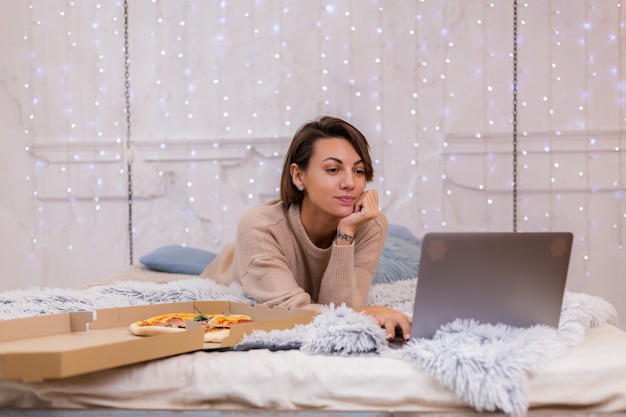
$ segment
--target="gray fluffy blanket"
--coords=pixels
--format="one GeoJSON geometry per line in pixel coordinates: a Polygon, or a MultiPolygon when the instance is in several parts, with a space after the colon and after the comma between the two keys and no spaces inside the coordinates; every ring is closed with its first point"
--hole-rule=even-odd
{"type": "MultiPolygon", "coordinates": [[[[442,327],[432,340],[414,339],[400,349],[391,349],[385,339],[385,332],[369,317],[355,312],[344,306],[327,306],[309,325],[301,325],[289,330],[266,332],[257,331],[245,337],[236,348],[242,350],[257,348],[282,349],[298,349],[309,354],[346,355],[380,355],[404,360],[429,373],[443,386],[449,389],[478,411],[500,411],[515,417],[526,415],[528,407],[528,377],[539,370],[545,363],[565,350],[582,342],[588,329],[606,323],[617,324],[617,314],[612,305],[602,299],[585,294],[566,292],[563,305],[559,330],[541,326],[525,329],[481,324],[471,320],[458,320],[442,327]]],[[[192,277],[163,284],[134,281],[122,281],[81,290],[54,288],[37,288],[0,292],[0,320],[61,312],[88,311],[103,308],[203,299],[208,300],[225,300],[254,303],[237,283],[226,287],[205,279],[192,277]]],[[[369,304],[388,305],[411,316],[416,278],[392,283],[374,284],[370,290],[369,304]]]]}

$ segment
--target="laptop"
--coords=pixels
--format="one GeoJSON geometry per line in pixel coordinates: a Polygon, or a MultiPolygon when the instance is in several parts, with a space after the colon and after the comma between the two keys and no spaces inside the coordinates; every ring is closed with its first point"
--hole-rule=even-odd
{"type": "Polygon", "coordinates": [[[573,240],[572,232],[439,232],[427,234],[423,237],[410,338],[431,338],[440,327],[459,318],[476,320],[481,323],[502,324],[523,328],[541,324],[558,328],[573,240]]]}

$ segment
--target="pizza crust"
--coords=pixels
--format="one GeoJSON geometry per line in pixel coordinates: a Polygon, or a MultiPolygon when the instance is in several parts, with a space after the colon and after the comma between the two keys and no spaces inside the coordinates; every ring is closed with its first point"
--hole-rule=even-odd
{"type": "Polygon", "coordinates": [[[220,343],[229,336],[230,332],[230,329],[223,328],[223,329],[208,331],[210,332],[205,332],[204,338],[204,342],[211,343],[220,343]]]}
{"type": "Polygon", "coordinates": [[[176,333],[181,332],[187,330],[184,328],[173,327],[157,326],[141,326],[137,322],[130,325],[130,330],[132,334],[140,336],[152,336],[160,334],[169,333],[176,333]]]}

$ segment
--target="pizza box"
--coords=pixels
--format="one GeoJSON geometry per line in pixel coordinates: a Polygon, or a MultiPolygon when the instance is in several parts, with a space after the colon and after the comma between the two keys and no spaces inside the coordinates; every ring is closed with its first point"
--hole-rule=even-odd
{"type": "Polygon", "coordinates": [[[100,309],[93,312],[74,312],[0,321],[0,379],[22,380],[30,383],[73,376],[195,351],[222,349],[234,346],[244,335],[256,329],[267,330],[292,328],[295,324],[305,324],[311,321],[315,313],[304,309],[269,308],[261,305],[250,306],[246,304],[226,301],[191,301],[105,309],[100,309]],[[204,343],[204,328],[192,328],[182,332],[143,337],[131,334],[128,327],[131,323],[161,314],[177,312],[244,314],[250,315],[254,322],[233,325],[229,336],[221,343],[204,343]]]}
{"type": "Polygon", "coordinates": [[[204,343],[204,350],[229,348],[235,345],[241,340],[243,336],[250,333],[255,330],[261,330],[265,331],[276,330],[282,330],[291,328],[297,324],[306,324],[313,320],[316,313],[312,310],[300,309],[289,309],[277,307],[272,308],[259,304],[252,306],[245,303],[241,303],[224,301],[197,301],[193,304],[196,308],[195,311],[206,314],[212,313],[225,314],[244,314],[250,316],[253,322],[232,325],[229,336],[220,343],[204,343]]]}

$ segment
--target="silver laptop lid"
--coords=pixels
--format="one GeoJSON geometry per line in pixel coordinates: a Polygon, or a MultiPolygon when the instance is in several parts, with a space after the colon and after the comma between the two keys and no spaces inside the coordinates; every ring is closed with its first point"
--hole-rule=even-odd
{"type": "Polygon", "coordinates": [[[535,232],[525,233],[503,232],[444,232],[426,234],[423,238],[413,317],[411,336],[431,338],[439,327],[458,318],[474,319],[482,323],[500,323],[518,327],[527,327],[537,324],[542,324],[558,327],[573,239],[573,235],[568,232],[535,232]]]}

